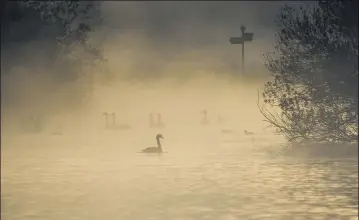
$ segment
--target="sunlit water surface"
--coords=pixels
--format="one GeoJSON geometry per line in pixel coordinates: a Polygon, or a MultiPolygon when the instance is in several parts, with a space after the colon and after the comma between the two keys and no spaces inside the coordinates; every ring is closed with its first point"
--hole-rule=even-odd
{"type": "Polygon", "coordinates": [[[5,220],[27,219],[46,220],[84,219],[129,220],[162,219],[160,220],[201,219],[227,220],[242,219],[358,219],[358,163],[357,156],[326,157],[322,156],[311,157],[280,154],[278,144],[271,139],[265,138],[252,139],[243,135],[233,136],[226,134],[212,134],[192,135],[187,138],[172,135],[166,130],[163,143],[166,153],[160,156],[138,154],[139,149],[155,145],[154,134],[145,136],[112,132],[82,135],[74,137],[65,136],[27,135],[6,142],[6,137],[2,137],[1,180],[1,218],[5,220]]]}

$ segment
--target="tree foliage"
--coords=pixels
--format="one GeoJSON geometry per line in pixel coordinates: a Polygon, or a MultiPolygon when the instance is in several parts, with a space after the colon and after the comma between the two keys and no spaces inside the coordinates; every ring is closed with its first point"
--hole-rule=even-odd
{"type": "Polygon", "coordinates": [[[258,105],[267,122],[281,133],[290,141],[298,142],[306,140],[332,142],[348,142],[357,140],[358,128],[358,11],[358,1],[331,0],[333,1],[319,1],[314,8],[302,8],[296,9],[290,6],[285,6],[280,12],[277,22],[279,29],[277,42],[275,46],[276,53],[265,53],[266,65],[272,74],[274,79],[266,83],[263,94],[264,104],[258,105]],[[268,110],[268,106],[279,109],[280,113],[268,110]]]}
{"type": "MultiPolygon", "coordinates": [[[[95,59],[102,59],[100,50],[89,43],[88,34],[101,24],[100,6],[101,2],[97,1],[19,1],[17,2],[7,2],[5,6],[5,12],[2,18],[2,44],[7,44],[8,42],[12,42],[16,39],[23,38],[19,41],[24,41],[31,40],[31,36],[30,32],[34,32],[34,30],[40,30],[50,26],[56,29],[54,36],[49,34],[45,37],[52,38],[58,46],[58,51],[56,51],[61,56],[69,53],[74,46],[81,46],[84,50],[84,51],[93,55],[95,59]],[[24,23],[25,19],[33,21],[33,27],[29,28],[29,23],[24,23]],[[14,24],[18,23],[22,23],[26,24],[19,27],[14,24]],[[26,30],[26,34],[21,31],[26,30]]],[[[39,37],[37,34],[34,38],[39,37]]]]}
{"type": "Polygon", "coordinates": [[[71,100],[66,100],[66,106],[73,106],[74,109],[82,105],[91,94],[92,81],[91,76],[86,75],[90,72],[82,69],[99,64],[104,60],[100,47],[94,44],[91,35],[102,23],[101,8],[102,1],[2,1],[3,9],[1,30],[2,69],[3,73],[11,73],[12,67],[24,67],[30,73],[40,70],[48,70],[55,78],[57,84],[83,80],[80,83],[74,84],[71,100]]]}

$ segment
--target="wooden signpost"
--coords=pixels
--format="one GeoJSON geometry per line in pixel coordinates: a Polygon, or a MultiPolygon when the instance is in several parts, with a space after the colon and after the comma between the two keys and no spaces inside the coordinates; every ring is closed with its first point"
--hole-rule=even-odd
{"type": "Polygon", "coordinates": [[[229,40],[231,44],[242,44],[242,74],[246,73],[245,72],[244,54],[244,42],[251,42],[253,39],[253,33],[245,33],[245,26],[242,25],[241,27],[242,35],[241,37],[231,37],[229,40]]]}

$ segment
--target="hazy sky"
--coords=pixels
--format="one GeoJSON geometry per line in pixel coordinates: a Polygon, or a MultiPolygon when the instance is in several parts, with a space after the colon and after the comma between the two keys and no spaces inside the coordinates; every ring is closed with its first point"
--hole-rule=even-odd
{"type": "MultiPolygon", "coordinates": [[[[93,68],[83,69],[76,73],[79,76],[76,81],[62,85],[59,80],[54,78],[54,69],[47,67],[47,55],[42,51],[50,50],[43,41],[32,41],[23,47],[20,54],[26,57],[19,60],[19,56],[8,56],[9,60],[16,59],[24,65],[17,66],[7,78],[2,78],[2,95],[6,94],[7,100],[15,100],[14,109],[23,111],[21,106],[26,106],[26,112],[21,114],[28,115],[30,106],[34,107],[32,111],[52,114],[62,108],[66,110],[76,95],[81,96],[85,94],[92,97],[98,97],[92,102],[97,109],[93,109],[96,114],[100,111],[124,111],[122,106],[126,99],[128,111],[133,113],[135,109],[149,109],[132,115],[136,118],[140,115],[146,115],[154,109],[166,110],[169,114],[175,112],[172,107],[182,100],[182,106],[198,104],[191,112],[195,112],[204,107],[214,105],[227,97],[221,108],[226,109],[233,109],[233,104],[240,97],[240,104],[241,114],[247,114],[256,108],[255,103],[257,92],[256,88],[262,86],[269,75],[264,65],[263,53],[273,51],[274,36],[276,29],[275,20],[280,8],[286,4],[311,4],[311,2],[302,3],[298,2],[248,1],[215,2],[211,1],[188,2],[162,1],[145,2],[135,1],[105,1],[102,6],[103,26],[97,28],[91,37],[92,40],[99,40],[102,44],[103,54],[108,59],[108,63],[100,68],[107,69],[115,78],[111,81],[113,87],[102,85],[100,78],[104,76],[103,72],[93,68]],[[240,86],[234,87],[228,87],[228,81],[218,81],[215,77],[220,78],[225,75],[233,75],[240,74],[241,66],[241,46],[229,44],[229,37],[240,36],[241,32],[240,28],[243,23],[247,28],[246,32],[254,32],[254,40],[246,45],[245,59],[246,67],[246,72],[249,77],[256,76],[256,85],[252,85],[247,81],[239,82],[240,86]],[[136,82],[141,81],[145,83],[147,78],[157,79],[162,77],[164,81],[158,89],[152,92],[151,98],[144,98],[151,84],[146,84],[147,88],[134,88],[134,85],[123,85],[123,78],[116,76],[135,76],[139,76],[136,82]],[[171,80],[179,78],[194,79],[182,90],[175,91],[171,80]],[[218,101],[212,100],[216,94],[218,101]],[[195,94],[199,96],[191,101],[195,94]],[[135,105],[135,100],[142,105],[135,105]],[[151,100],[147,104],[144,99],[151,100]],[[204,103],[198,103],[200,99],[204,103]],[[93,91],[92,87],[98,88],[93,91]],[[191,94],[186,97],[185,93],[191,94]]],[[[57,71],[61,76],[66,75],[67,71],[62,65],[57,71]]],[[[86,59],[83,55],[79,57],[86,59]]]]}
{"type": "Polygon", "coordinates": [[[240,28],[241,24],[247,25],[247,31],[254,32],[256,40],[268,39],[273,35],[275,28],[274,21],[279,10],[285,4],[295,5],[302,4],[311,4],[311,2],[277,1],[182,1],[159,1],[149,2],[134,1],[126,2],[124,1],[114,2],[109,1],[104,3],[103,10],[106,24],[114,30],[119,30],[123,31],[130,30],[141,30],[146,32],[150,38],[154,40],[171,41],[173,43],[184,38],[189,42],[200,45],[206,43],[210,43],[212,39],[222,37],[226,44],[227,37],[241,34],[240,28]]]}
{"type": "MultiPolygon", "coordinates": [[[[210,63],[215,62],[219,66],[230,68],[235,71],[239,71],[241,55],[240,45],[233,45],[229,44],[229,38],[241,35],[240,25],[246,25],[246,32],[254,32],[253,42],[248,43],[246,47],[246,63],[249,68],[262,68],[264,62],[262,57],[263,53],[272,51],[275,40],[275,20],[280,8],[286,4],[295,5],[309,4],[313,2],[273,1],[182,1],[155,1],[144,2],[136,1],[124,2],[108,1],[103,4],[104,27],[97,33],[106,33],[105,37],[110,45],[111,49],[124,51],[123,42],[127,41],[126,46],[132,50],[137,47],[138,51],[137,55],[141,52],[145,57],[141,62],[145,70],[150,68],[144,64],[149,56],[146,52],[150,44],[151,57],[158,56],[162,59],[179,61],[183,60],[210,63]],[[187,56],[189,52],[196,51],[197,55],[193,57],[187,56]],[[122,37],[121,47],[116,47],[119,42],[118,37],[122,37]],[[117,42],[115,46],[112,42],[117,42]],[[186,56],[181,54],[186,52],[186,56]]],[[[152,65],[156,62],[151,61],[152,65]]]]}

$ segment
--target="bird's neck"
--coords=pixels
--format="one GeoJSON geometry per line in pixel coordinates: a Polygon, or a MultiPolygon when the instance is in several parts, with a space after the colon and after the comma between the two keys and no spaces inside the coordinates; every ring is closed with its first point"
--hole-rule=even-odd
{"type": "Polygon", "coordinates": [[[157,140],[157,144],[158,148],[162,150],[161,143],[160,144],[160,139],[159,138],[155,139],[157,140]]]}
{"type": "Polygon", "coordinates": [[[153,115],[150,115],[150,126],[153,126],[155,124],[154,121],[153,115]]]}
{"type": "Polygon", "coordinates": [[[206,120],[207,120],[207,113],[204,113],[203,115],[203,119],[206,120]]]}
{"type": "Polygon", "coordinates": [[[106,128],[110,127],[109,126],[108,114],[107,116],[107,114],[105,115],[106,119],[106,128]]]}

